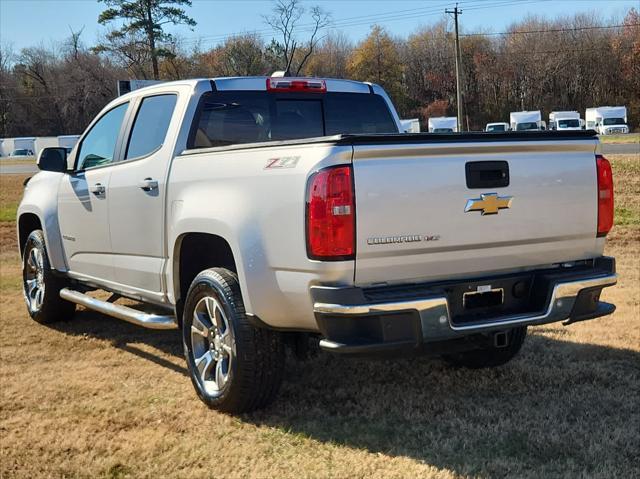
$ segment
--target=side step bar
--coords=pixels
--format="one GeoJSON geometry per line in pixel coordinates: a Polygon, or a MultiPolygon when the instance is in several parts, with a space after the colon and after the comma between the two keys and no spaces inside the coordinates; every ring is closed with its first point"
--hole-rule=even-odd
{"type": "Polygon", "coordinates": [[[61,298],[99,312],[131,323],[140,326],[151,329],[173,329],[177,328],[174,316],[168,315],[161,315],[145,313],[126,306],[111,303],[94,298],[82,293],[64,287],[60,292],[61,298]]]}

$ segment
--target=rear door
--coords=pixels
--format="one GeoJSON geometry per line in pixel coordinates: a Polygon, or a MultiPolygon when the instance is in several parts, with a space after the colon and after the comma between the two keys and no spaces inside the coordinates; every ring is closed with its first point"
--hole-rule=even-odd
{"type": "Polygon", "coordinates": [[[123,142],[122,161],[113,166],[110,180],[109,219],[111,244],[116,282],[134,292],[150,292],[160,295],[162,288],[161,275],[164,256],[164,215],[167,172],[175,143],[175,135],[167,135],[173,120],[176,129],[181,119],[175,116],[177,93],[164,93],[143,97],[136,102],[136,111],[127,141],[123,142]]]}
{"type": "Polygon", "coordinates": [[[598,256],[595,139],[566,141],[530,141],[454,143],[355,145],[353,162],[356,199],[357,247],[355,282],[362,285],[383,282],[422,281],[479,275],[598,256]],[[469,183],[468,167],[473,164],[471,176],[487,180],[469,183]],[[479,174],[474,170],[484,167],[489,168],[479,174]],[[508,174],[508,181],[504,183],[503,173],[508,174]]]}

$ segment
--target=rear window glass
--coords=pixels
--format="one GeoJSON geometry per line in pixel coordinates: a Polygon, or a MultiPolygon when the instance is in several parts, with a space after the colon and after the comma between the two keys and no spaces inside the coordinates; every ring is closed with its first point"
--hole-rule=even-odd
{"type": "Polygon", "coordinates": [[[201,148],[248,143],[309,138],[346,133],[398,133],[397,127],[385,102],[380,96],[367,94],[338,93],[297,95],[287,94],[274,94],[258,91],[229,91],[206,93],[203,97],[192,131],[188,148],[201,148]]]}
{"type": "Polygon", "coordinates": [[[290,139],[319,137],[324,135],[322,104],[321,100],[281,100],[277,99],[275,103],[276,116],[271,128],[271,140],[283,140],[290,139]]]}
{"type": "Polygon", "coordinates": [[[324,102],[325,108],[326,134],[330,135],[351,133],[356,134],[391,133],[398,133],[397,127],[383,98],[378,95],[364,94],[345,94],[338,93],[327,95],[324,102]]]}

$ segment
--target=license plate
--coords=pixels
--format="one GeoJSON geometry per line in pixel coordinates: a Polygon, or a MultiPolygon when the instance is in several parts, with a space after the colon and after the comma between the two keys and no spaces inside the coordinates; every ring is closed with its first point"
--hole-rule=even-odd
{"type": "Polygon", "coordinates": [[[484,291],[468,292],[463,294],[463,307],[466,309],[473,309],[493,307],[502,305],[504,302],[504,292],[503,288],[498,288],[496,289],[492,289],[488,291],[484,291]]]}

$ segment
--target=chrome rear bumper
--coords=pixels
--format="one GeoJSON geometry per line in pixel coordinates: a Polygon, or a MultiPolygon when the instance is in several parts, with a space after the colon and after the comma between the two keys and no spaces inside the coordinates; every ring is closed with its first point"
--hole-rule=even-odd
{"type": "Polygon", "coordinates": [[[535,312],[514,314],[487,318],[480,321],[462,323],[454,321],[446,294],[374,303],[344,301],[325,301],[335,294],[311,294],[321,300],[314,301],[314,310],[319,326],[325,337],[320,344],[324,349],[338,352],[343,348],[345,352],[373,347],[387,349],[385,327],[394,328],[394,321],[416,321],[416,327],[406,325],[406,331],[419,330],[413,338],[409,332],[392,334],[391,343],[399,342],[406,345],[427,343],[504,330],[519,326],[537,325],[562,321],[565,325],[610,314],[616,309],[614,305],[599,301],[599,294],[602,289],[616,284],[617,276],[612,265],[612,271],[595,270],[579,278],[554,282],[544,308],[535,312]],[[372,341],[362,340],[368,334],[356,324],[363,319],[381,317],[381,327],[375,326],[381,332],[376,337],[383,340],[372,341]],[[345,327],[332,329],[332,323],[347,321],[345,327]]]}

